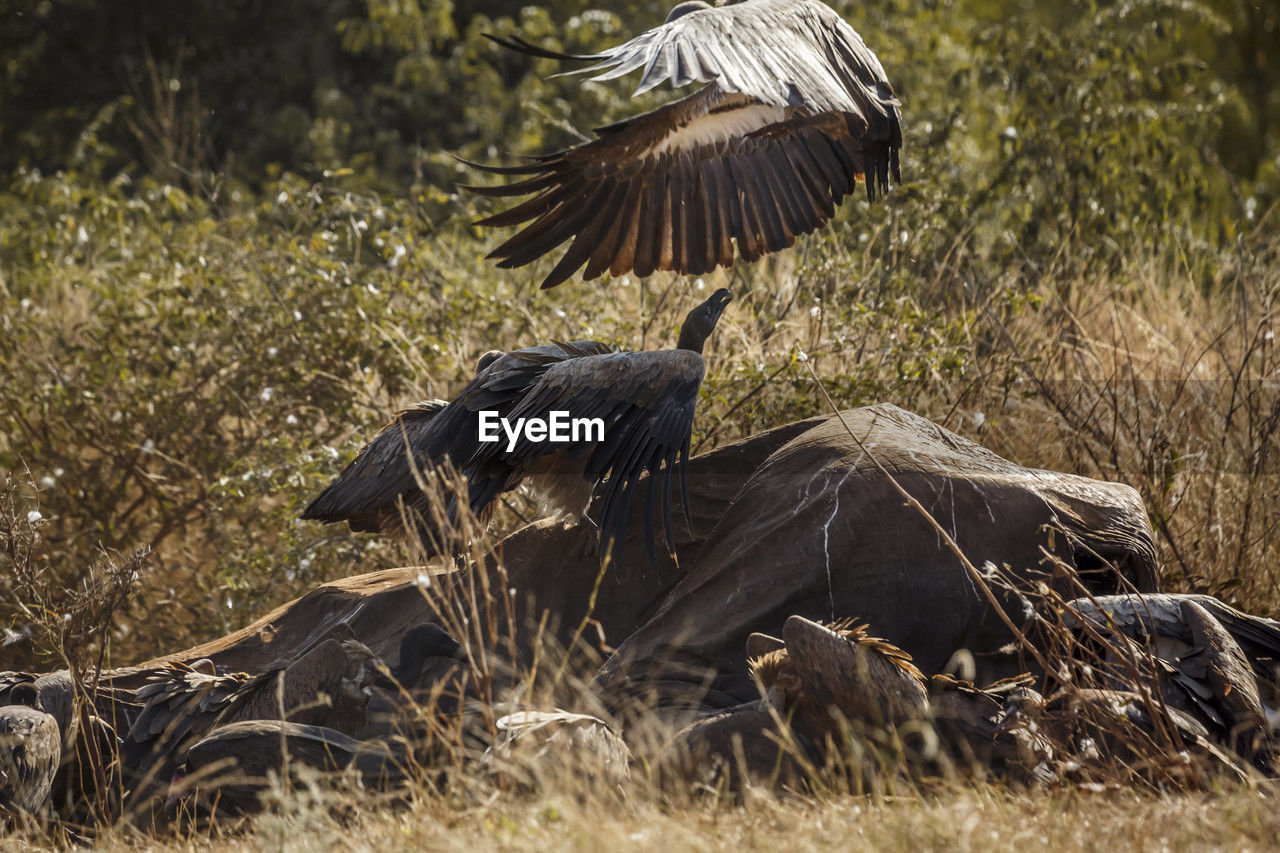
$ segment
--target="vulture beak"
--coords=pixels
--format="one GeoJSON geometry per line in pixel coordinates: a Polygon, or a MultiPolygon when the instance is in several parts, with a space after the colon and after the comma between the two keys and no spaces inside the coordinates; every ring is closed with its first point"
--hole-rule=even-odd
{"type": "Polygon", "coordinates": [[[717,321],[733,298],[729,290],[722,288],[714,293],[711,298],[714,315],[717,321]]]}

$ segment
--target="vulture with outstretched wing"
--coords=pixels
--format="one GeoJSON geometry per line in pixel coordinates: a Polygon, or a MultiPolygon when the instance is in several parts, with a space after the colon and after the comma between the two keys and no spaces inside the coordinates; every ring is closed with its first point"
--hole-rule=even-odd
{"type": "Polygon", "coordinates": [[[300,518],[330,523],[345,521],[353,531],[391,533],[412,530],[429,555],[444,551],[452,536],[437,529],[436,516],[424,487],[432,476],[445,474],[446,459],[458,470],[478,449],[478,413],[485,409],[503,416],[519,401],[520,395],[551,366],[565,360],[613,352],[610,346],[596,341],[577,341],[531,347],[510,352],[490,351],[479,358],[475,377],[452,402],[431,399],[404,410],[367,445],[347,467],[305,510],[300,518]]]}
{"type": "Polygon", "coordinates": [[[481,226],[525,226],[490,254],[505,269],[525,265],[572,239],[572,243],[542,284],[545,289],[565,281],[585,264],[584,280],[634,271],[641,278],[661,269],[698,275],[733,263],[734,249],[748,262],[793,245],[798,236],[820,229],[861,179],[871,201],[899,180],[899,152],[902,142],[899,102],[876,55],[836,12],[818,0],[745,0],[716,8],[696,0],[675,6],[664,24],[600,54],[570,55],[545,50],[520,39],[491,38],[509,48],[540,57],[591,62],[580,73],[596,73],[592,80],[607,80],[641,70],[638,95],[668,80],[674,88],[694,83],[708,84],[694,93],[648,113],[597,129],[597,139],[511,167],[472,166],[494,173],[524,177],[502,186],[466,188],[488,196],[531,196],[515,206],[480,221],[481,226]]]}
{"type": "MultiPolygon", "coordinates": [[[[687,314],[675,349],[650,352],[615,352],[603,343],[588,341],[544,345],[483,358],[476,376],[455,400],[416,424],[401,419],[384,430],[307,509],[302,517],[330,522],[347,521],[355,529],[395,527],[402,517],[412,518],[427,549],[440,550],[445,539],[433,524],[429,498],[421,488],[450,465],[467,479],[466,503],[480,516],[498,496],[527,480],[549,510],[584,518],[593,496],[600,496],[599,546],[603,555],[624,531],[639,480],[646,472],[663,480],[649,491],[645,530],[650,557],[655,559],[655,503],[662,489],[665,540],[670,547],[670,489],[675,468],[687,458],[695,408],[704,372],[703,347],[732,297],[722,288],[687,314]],[[574,419],[600,419],[604,436],[584,434],[567,441],[534,441],[526,429],[513,441],[500,431],[498,441],[481,441],[480,412],[494,412],[512,425],[525,418],[551,422],[553,413],[562,412],[574,419]]],[[[462,495],[448,500],[448,517],[453,520],[462,495]]],[[[448,477],[436,480],[447,489],[448,477]]]]}

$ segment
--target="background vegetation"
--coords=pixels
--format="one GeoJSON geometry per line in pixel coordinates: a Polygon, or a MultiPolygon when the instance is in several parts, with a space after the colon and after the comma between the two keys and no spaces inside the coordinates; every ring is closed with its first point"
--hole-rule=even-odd
{"type": "MultiPolygon", "coordinates": [[[[1274,323],[1280,189],[1280,10],[1260,0],[1039,4],[1024,0],[875,0],[834,3],[877,51],[902,97],[907,123],[903,186],[880,205],[852,200],[829,228],[781,256],[695,281],[666,275],[535,289],[545,269],[501,273],[482,259],[499,237],[470,226],[486,204],[454,187],[472,176],[451,155],[489,161],[569,143],[593,125],[642,108],[619,86],[549,78],[556,64],[504,53],[481,35],[516,31],[545,46],[592,50],[662,20],[666,5],[629,0],[601,9],[573,0],[546,7],[466,0],[345,0],[110,3],[87,0],[0,0],[0,396],[0,467],[40,536],[40,570],[54,587],[76,587],[104,550],[155,549],[132,600],[109,636],[108,660],[123,664],[219,635],[323,580],[403,562],[400,546],[293,519],[396,407],[455,387],[484,349],[587,336],[631,347],[669,345],[679,317],[704,289],[727,283],[740,295],[715,340],[697,428],[703,448],[823,409],[795,354],[806,350],[842,405],[889,401],[923,413],[1017,461],[1130,482],[1147,498],[1170,587],[1216,592],[1258,612],[1276,609],[1276,435],[1280,420],[1274,323]]],[[[0,554],[0,668],[46,666],[19,610],[0,554]]]]}

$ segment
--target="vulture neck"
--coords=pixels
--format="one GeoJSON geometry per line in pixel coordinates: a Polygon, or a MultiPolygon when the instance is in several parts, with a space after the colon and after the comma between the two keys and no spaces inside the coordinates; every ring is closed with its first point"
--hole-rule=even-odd
{"type": "Polygon", "coordinates": [[[686,321],[681,329],[677,344],[676,349],[693,351],[701,355],[708,336],[695,327],[693,323],[686,321]]]}

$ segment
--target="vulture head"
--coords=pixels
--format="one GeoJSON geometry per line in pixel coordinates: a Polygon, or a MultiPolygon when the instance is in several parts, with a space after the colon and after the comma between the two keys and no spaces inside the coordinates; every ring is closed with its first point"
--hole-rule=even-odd
{"type": "Polygon", "coordinates": [[[690,311],[681,328],[677,349],[690,350],[701,354],[706,340],[714,330],[720,318],[732,298],[728,289],[720,288],[707,300],[690,311]]]}
{"type": "Polygon", "coordinates": [[[441,627],[433,623],[425,623],[408,630],[401,639],[397,666],[390,670],[395,682],[380,674],[374,676],[374,684],[385,689],[394,689],[396,682],[410,688],[416,684],[427,661],[432,658],[442,658],[454,660],[466,660],[466,653],[462,646],[441,627]]]}
{"type": "Polygon", "coordinates": [[[713,8],[711,4],[700,0],[687,0],[687,2],[680,3],[671,9],[664,23],[668,23],[689,13],[705,9],[713,8]]]}
{"type": "Polygon", "coordinates": [[[501,350],[494,349],[487,351],[481,355],[477,361],[475,373],[478,375],[500,358],[507,353],[501,350]]]}
{"type": "Polygon", "coordinates": [[[16,684],[11,690],[8,699],[11,705],[23,705],[39,711],[44,711],[36,687],[30,682],[16,684]]]}

